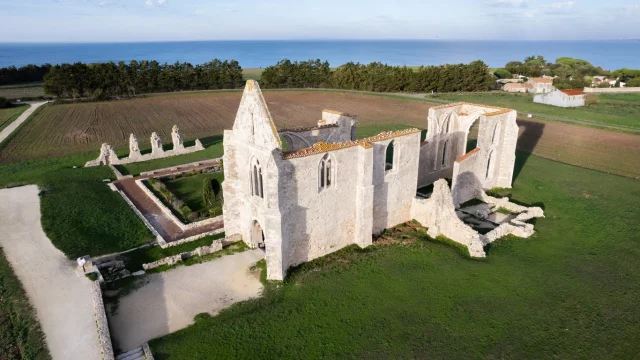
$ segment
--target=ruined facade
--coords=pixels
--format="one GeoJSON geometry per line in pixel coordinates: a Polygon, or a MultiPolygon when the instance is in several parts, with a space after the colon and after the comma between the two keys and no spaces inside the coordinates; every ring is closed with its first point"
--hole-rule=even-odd
{"type": "Polygon", "coordinates": [[[99,157],[95,160],[88,161],[84,167],[89,167],[105,165],[118,165],[144,161],[186,154],[198,151],[205,150],[199,139],[196,139],[194,146],[189,147],[185,147],[178,126],[174,125],[171,132],[173,148],[170,150],[164,150],[160,136],[154,131],[150,137],[151,153],[143,155],[140,150],[137,137],[132,133],[129,138],[129,155],[124,158],[119,158],[111,146],[106,143],[102,144],[99,157]]]}
{"type": "Polygon", "coordinates": [[[288,268],[333,252],[354,243],[364,248],[372,243],[372,235],[418,217],[431,224],[430,229],[467,245],[473,256],[484,256],[483,238],[456,217],[455,205],[484,195],[483,189],[511,186],[517,134],[515,111],[467,104],[449,105],[430,109],[427,141],[420,143],[420,129],[385,132],[373,137],[356,140],[355,131],[358,120],[356,116],[325,109],[316,127],[277,131],[257,82],[250,80],[245,88],[233,128],[224,132],[224,164],[225,180],[222,186],[225,199],[223,212],[226,235],[240,235],[248,245],[266,249],[267,279],[282,280],[288,268]],[[449,201],[445,212],[416,198],[416,187],[433,183],[440,178],[453,178],[453,191],[447,196],[447,184],[434,186],[434,196],[449,201]],[[465,156],[468,129],[475,120],[480,120],[480,131],[477,148],[465,156]],[[468,233],[473,240],[461,239],[468,233]]]}

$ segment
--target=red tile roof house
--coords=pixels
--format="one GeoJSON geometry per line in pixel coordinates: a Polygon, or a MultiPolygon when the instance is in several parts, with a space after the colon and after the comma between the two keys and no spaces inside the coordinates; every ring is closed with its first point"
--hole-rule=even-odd
{"type": "Polygon", "coordinates": [[[553,79],[549,78],[537,78],[529,78],[528,83],[532,85],[533,89],[528,92],[539,94],[542,94],[551,92],[555,90],[555,88],[553,85],[553,79]]]}
{"type": "Polygon", "coordinates": [[[535,96],[533,102],[550,105],[561,107],[580,107],[585,106],[585,99],[586,93],[581,90],[577,89],[571,89],[569,90],[557,90],[549,93],[539,94],[535,96]]]}

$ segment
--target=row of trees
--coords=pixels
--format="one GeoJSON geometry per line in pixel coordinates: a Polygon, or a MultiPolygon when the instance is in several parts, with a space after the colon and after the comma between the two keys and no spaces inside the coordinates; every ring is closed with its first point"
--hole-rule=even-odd
{"type": "Polygon", "coordinates": [[[284,60],[275,65],[265,68],[261,78],[262,86],[266,88],[282,88],[301,87],[328,88],[382,92],[428,92],[485,91],[491,89],[494,85],[494,79],[486,64],[481,61],[475,61],[468,64],[433,66],[414,68],[403,66],[392,66],[376,62],[367,65],[363,64],[350,62],[333,70],[329,66],[328,62],[319,60],[302,62],[292,62],[288,60],[284,60]]]}
{"type": "Polygon", "coordinates": [[[42,81],[44,77],[50,70],[52,68],[52,64],[46,64],[42,65],[28,65],[18,68],[14,66],[4,68],[0,68],[0,85],[7,85],[30,82],[42,81]]]}
{"type": "Polygon", "coordinates": [[[108,96],[133,95],[140,93],[168,92],[182,90],[232,89],[242,86],[243,80],[242,69],[237,61],[222,61],[215,59],[211,62],[194,66],[188,63],[160,64],[156,61],[133,61],[129,62],[86,64],[82,63],[55,65],[44,77],[44,89],[46,93],[55,95],[61,98],[91,97],[98,100],[108,96]]]}

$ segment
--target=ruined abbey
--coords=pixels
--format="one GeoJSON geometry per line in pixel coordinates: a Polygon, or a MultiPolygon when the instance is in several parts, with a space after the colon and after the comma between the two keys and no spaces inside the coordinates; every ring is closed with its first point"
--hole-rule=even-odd
{"type": "Polygon", "coordinates": [[[277,130],[257,82],[249,81],[245,88],[233,128],[224,132],[224,225],[227,236],[240,235],[248,245],[265,249],[267,265],[267,279],[282,280],[288,268],[333,252],[352,244],[364,247],[372,244],[372,236],[397,225],[415,219],[425,226],[432,237],[442,235],[467,247],[471,256],[483,257],[485,245],[506,234],[527,237],[533,233],[533,225],[526,220],[543,215],[541,208],[529,208],[486,195],[484,191],[496,187],[511,188],[518,131],[515,110],[462,103],[429,108],[427,137],[422,141],[420,129],[385,132],[369,138],[356,139],[357,116],[329,110],[323,111],[322,118],[315,127],[277,130]],[[467,153],[468,131],[477,120],[479,125],[476,147],[467,153]]]}

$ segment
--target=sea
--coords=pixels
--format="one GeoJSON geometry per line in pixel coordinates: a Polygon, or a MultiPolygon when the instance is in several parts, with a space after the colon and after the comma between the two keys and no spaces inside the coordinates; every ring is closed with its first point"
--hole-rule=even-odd
{"type": "Polygon", "coordinates": [[[79,62],[90,63],[113,61],[156,60],[161,63],[188,62],[195,65],[210,61],[215,58],[223,60],[237,60],[243,68],[259,68],[272,65],[282,59],[299,60],[317,59],[328,60],[332,68],[351,61],[363,63],[380,62],[392,65],[405,65],[409,66],[466,63],[476,60],[481,60],[491,67],[503,67],[507,62],[517,60],[522,61],[525,57],[542,55],[550,62],[559,57],[571,57],[583,59],[610,71],[620,68],[640,68],[640,40],[582,41],[471,41],[431,40],[320,40],[294,41],[197,41],[129,43],[0,43],[0,67],[50,63],[54,64],[79,62]]]}

